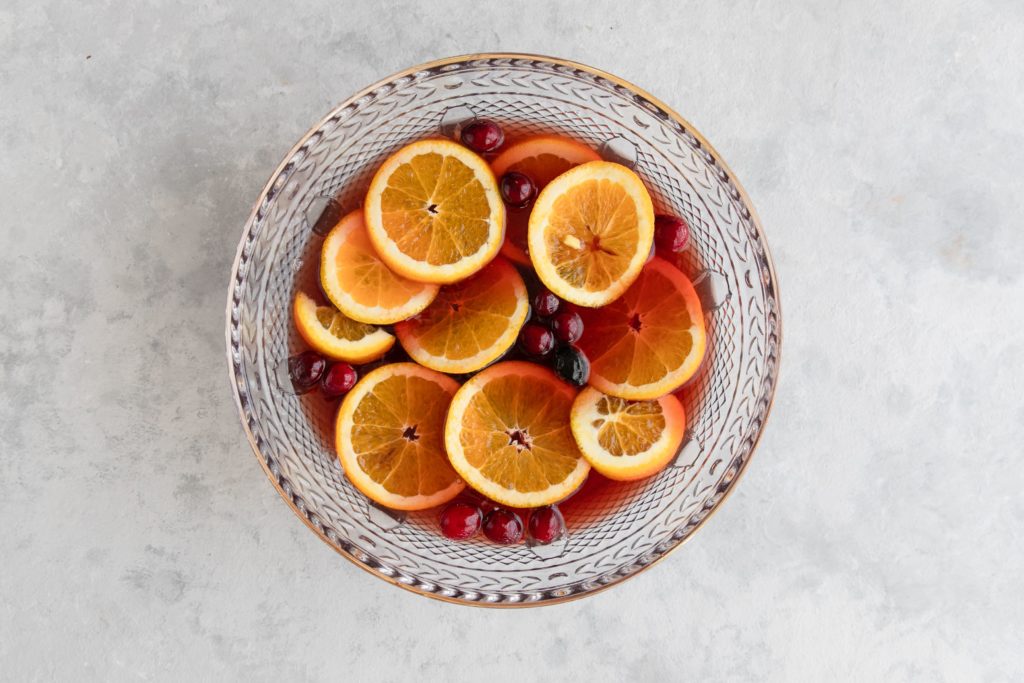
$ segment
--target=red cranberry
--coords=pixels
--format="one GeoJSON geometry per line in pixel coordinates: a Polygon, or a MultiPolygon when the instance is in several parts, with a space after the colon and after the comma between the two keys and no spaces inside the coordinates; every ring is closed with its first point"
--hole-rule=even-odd
{"type": "Polygon", "coordinates": [[[323,394],[329,398],[335,398],[345,394],[354,386],[358,378],[356,371],[348,363],[340,362],[332,365],[324,375],[321,381],[321,387],[323,394]]]}
{"type": "Polygon", "coordinates": [[[564,311],[553,318],[551,322],[552,331],[557,339],[564,343],[574,343],[582,337],[584,329],[584,325],[582,319],[578,313],[571,311],[564,311]]]}
{"type": "Polygon", "coordinates": [[[526,207],[536,197],[536,186],[528,176],[522,173],[511,171],[501,177],[500,189],[503,200],[510,206],[516,208],[526,207]]]}
{"type": "Polygon", "coordinates": [[[509,545],[517,543],[522,539],[524,529],[522,519],[515,513],[507,509],[497,508],[487,514],[483,522],[483,531],[486,537],[496,543],[509,545]]]}
{"type": "Polygon", "coordinates": [[[442,532],[447,538],[455,540],[465,540],[474,536],[480,530],[482,515],[480,510],[477,506],[462,502],[457,502],[448,505],[442,512],[440,516],[440,524],[442,532]]]}
{"type": "Polygon", "coordinates": [[[328,362],[319,354],[310,350],[289,358],[288,363],[289,374],[294,386],[300,391],[306,391],[312,388],[323,376],[328,362]]]}
{"type": "Polygon", "coordinates": [[[556,506],[537,508],[532,512],[528,524],[529,537],[536,542],[543,544],[551,543],[561,537],[565,531],[565,526],[563,517],[556,506]]]}
{"type": "Polygon", "coordinates": [[[655,243],[659,251],[672,254],[681,252],[686,248],[689,237],[689,228],[684,219],[669,215],[660,214],[655,217],[655,243]]]}
{"type": "Polygon", "coordinates": [[[589,380],[590,368],[589,361],[584,353],[576,346],[568,345],[560,348],[555,352],[554,361],[554,370],[562,379],[575,386],[580,387],[586,384],[589,380]]]}
{"type": "Polygon", "coordinates": [[[520,332],[519,339],[521,348],[528,354],[539,358],[545,356],[551,352],[555,344],[555,338],[551,331],[542,325],[535,323],[527,323],[520,332]]]}
{"type": "Polygon", "coordinates": [[[534,298],[533,306],[536,314],[542,317],[549,317],[555,314],[558,310],[561,303],[557,296],[548,290],[544,289],[539,292],[534,298]]]}
{"type": "Polygon", "coordinates": [[[479,153],[493,152],[504,143],[504,132],[497,123],[487,120],[478,120],[471,123],[461,130],[462,143],[471,149],[479,153]]]}

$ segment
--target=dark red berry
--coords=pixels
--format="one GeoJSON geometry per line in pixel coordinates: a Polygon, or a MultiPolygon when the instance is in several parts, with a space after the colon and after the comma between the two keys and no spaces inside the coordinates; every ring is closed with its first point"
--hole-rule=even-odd
{"type": "Polygon", "coordinates": [[[481,526],[482,516],[480,509],[476,506],[463,502],[450,503],[440,514],[440,524],[442,532],[447,538],[455,540],[465,540],[474,536],[479,530],[481,526]]]}
{"type": "Polygon", "coordinates": [[[289,374],[295,388],[300,391],[308,391],[323,377],[328,362],[319,354],[310,350],[289,358],[288,363],[289,374]]]}
{"type": "Polygon", "coordinates": [[[347,363],[339,362],[332,365],[324,375],[321,381],[321,388],[325,396],[329,398],[335,398],[347,393],[355,384],[358,378],[356,371],[347,363]]]}
{"type": "Polygon", "coordinates": [[[689,237],[689,227],[684,219],[670,215],[658,214],[655,219],[655,243],[659,251],[670,254],[679,253],[686,248],[689,237]]]}
{"type": "Polygon", "coordinates": [[[524,352],[535,357],[543,357],[550,353],[553,349],[555,345],[555,337],[549,329],[537,323],[528,323],[520,330],[519,341],[520,345],[524,352]]]}
{"type": "Polygon", "coordinates": [[[562,536],[565,531],[564,519],[556,506],[537,508],[531,513],[528,524],[529,537],[538,543],[545,544],[553,542],[562,536]]]}
{"type": "Polygon", "coordinates": [[[563,343],[574,343],[582,337],[584,329],[583,321],[578,313],[571,311],[564,311],[552,319],[551,324],[552,330],[556,338],[563,343]]]}
{"type": "Polygon", "coordinates": [[[561,303],[557,296],[548,290],[542,289],[534,298],[533,303],[534,309],[537,315],[543,317],[549,317],[555,314],[558,310],[561,303]]]}
{"type": "Polygon", "coordinates": [[[589,379],[590,369],[589,361],[584,353],[576,347],[570,345],[561,347],[555,352],[554,361],[554,369],[561,378],[575,386],[584,386],[589,379]]]}
{"type": "Polygon", "coordinates": [[[478,120],[471,123],[461,130],[461,142],[471,149],[479,153],[484,153],[494,151],[504,143],[504,132],[497,123],[487,120],[478,120]]]}
{"type": "Polygon", "coordinates": [[[510,206],[516,208],[523,208],[530,204],[536,196],[536,186],[528,176],[522,173],[511,171],[501,177],[500,188],[503,200],[510,206]]]}
{"type": "Polygon", "coordinates": [[[496,543],[508,545],[518,543],[522,538],[524,529],[522,520],[516,513],[506,509],[495,508],[486,515],[483,522],[483,531],[486,537],[496,543]]]}

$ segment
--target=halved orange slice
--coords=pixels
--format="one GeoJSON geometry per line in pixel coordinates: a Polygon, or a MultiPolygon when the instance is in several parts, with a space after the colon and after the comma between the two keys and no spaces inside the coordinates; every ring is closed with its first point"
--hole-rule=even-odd
{"type": "Polygon", "coordinates": [[[395,337],[384,329],[352,320],[332,307],[318,305],[316,301],[300,291],[293,302],[293,317],[298,332],[313,349],[330,358],[355,363],[364,363],[381,357],[394,345],[395,337]]]}
{"type": "Polygon", "coordinates": [[[595,470],[610,479],[626,481],[648,477],[663,469],[676,455],[684,435],[686,424],[683,407],[677,398],[670,394],[654,400],[631,401],[606,395],[589,386],[577,396],[572,407],[571,418],[572,432],[582,453],[595,470]]]}
{"type": "MultiPolygon", "coordinates": [[[[601,159],[600,155],[588,146],[568,138],[552,135],[540,135],[522,140],[507,147],[491,162],[491,167],[499,180],[507,171],[521,172],[531,178],[538,191],[547,186],[555,177],[580,164],[601,159]]],[[[528,255],[528,228],[530,208],[518,209],[511,208],[507,210],[505,239],[501,249],[501,254],[521,265],[532,266],[528,255]]]]}
{"type": "Polygon", "coordinates": [[[580,453],[571,433],[569,419],[575,390],[560,380],[551,370],[529,362],[511,361],[497,364],[475,375],[460,388],[452,400],[445,426],[445,442],[449,458],[455,469],[472,488],[495,501],[514,507],[537,507],[557,502],[575,491],[587,476],[590,466],[580,453]]]}
{"type": "Polygon", "coordinates": [[[354,486],[371,499],[387,507],[402,510],[419,510],[446,503],[457,495],[465,485],[451,466],[445,454],[443,433],[448,406],[459,385],[451,378],[412,363],[395,363],[377,368],[362,378],[343,400],[336,421],[336,449],[344,471],[354,486]]]}
{"type": "Polygon", "coordinates": [[[493,172],[483,159],[468,149],[451,141],[432,139],[412,143],[396,152],[383,163],[371,182],[364,207],[366,223],[371,241],[383,261],[398,274],[417,281],[443,284],[459,281],[478,271],[496,255],[503,239],[505,211],[493,172]]]}
{"type": "Polygon", "coordinates": [[[321,253],[320,280],[324,293],[341,312],[354,320],[380,325],[396,323],[418,313],[432,301],[439,289],[438,285],[416,282],[396,274],[387,267],[374,250],[365,227],[362,210],[356,210],[343,217],[325,238],[321,253]]]}
{"type": "Polygon", "coordinates": [[[633,283],[648,257],[653,240],[654,214],[652,201],[640,178],[626,166],[604,161],[593,161],[573,168],[554,179],[540,194],[530,215],[528,240],[531,260],[539,277],[550,290],[564,299],[582,306],[599,307],[615,300],[633,283]]]}
{"type": "Polygon", "coordinates": [[[434,302],[417,316],[395,325],[395,332],[401,344],[413,359],[431,369],[451,373],[468,373],[480,369],[498,358],[513,345],[528,313],[529,306],[527,289],[517,270],[505,259],[497,258],[473,277],[458,283],[442,287],[434,302]]]}
{"type": "Polygon", "coordinates": [[[703,313],[697,293],[688,278],[665,260],[656,257],[645,267],[636,281],[620,298],[599,310],[582,308],[578,311],[584,322],[585,333],[577,343],[591,363],[590,384],[606,394],[632,400],[657,398],[673,391],[687,381],[698,369],[705,353],[706,337],[703,313]]]}

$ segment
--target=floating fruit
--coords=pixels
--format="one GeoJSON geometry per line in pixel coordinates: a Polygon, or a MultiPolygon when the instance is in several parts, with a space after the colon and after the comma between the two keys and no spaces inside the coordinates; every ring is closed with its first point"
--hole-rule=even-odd
{"type": "Polygon", "coordinates": [[[395,325],[395,332],[403,347],[415,361],[429,368],[447,373],[466,373],[476,371],[500,357],[513,345],[526,318],[529,307],[527,291],[523,280],[514,267],[503,258],[497,258],[472,278],[442,288],[434,302],[417,316],[395,325]]]}
{"type": "Polygon", "coordinates": [[[293,305],[293,316],[298,332],[315,350],[330,358],[355,363],[364,363],[380,357],[394,345],[395,337],[384,329],[371,325],[355,321],[330,306],[322,306],[306,294],[300,292],[296,295],[293,305]]]}
{"type": "Polygon", "coordinates": [[[347,363],[339,362],[334,364],[325,372],[321,381],[321,387],[323,394],[329,398],[336,398],[342,396],[353,388],[357,381],[358,376],[354,368],[347,363]]]}
{"type": "Polygon", "coordinates": [[[473,537],[481,529],[482,515],[481,511],[477,506],[462,502],[454,502],[445,507],[440,516],[439,521],[443,535],[452,540],[465,540],[473,537]]]}
{"type": "Polygon", "coordinates": [[[501,508],[495,508],[486,514],[483,524],[483,530],[486,537],[496,543],[506,545],[517,544],[523,538],[524,525],[519,515],[512,511],[501,508]]]}
{"type": "Polygon", "coordinates": [[[403,147],[386,160],[374,176],[367,194],[365,206],[366,227],[375,250],[387,266],[400,275],[416,281],[442,284],[456,282],[480,270],[495,256],[503,240],[505,211],[493,172],[483,159],[462,145],[446,140],[422,140],[403,147]]]}
{"type": "Polygon", "coordinates": [[[376,369],[365,375],[343,399],[336,421],[336,450],[347,477],[363,494],[380,504],[397,510],[419,510],[447,503],[462,491],[465,484],[451,467],[445,453],[443,432],[448,405],[459,385],[452,378],[412,363],[394,363],[376,369]]]}
{"type": "Polygon", "coordinates": [[[531,262],[544,285],[561,298],[581,306],[599,307],[614,301],[633,283],[647,259],[653,239],[654,217],[652,201],[640,178],[628,168],[611,162],[593,161],[576,167],[557,177],[540,194],[529,217],[529,243],[531,262]]]}
{"type": "MultiPolygon", "coordinates": [[[[497,177],[502,177],[509,172],[519,172],[530,178],[537,194],[552,180],[573,167],[583,163],[600,160],[600,155],[588,146],[570,139],[552,135],[543,135],[525,139],[509,146],[494,159],[491,165],[497,177]]],[[[527,235],[529,219],[529,210],[509,210],[507,217],[505,242],[502,247],[502,254],[521,265],[530,266],[527,235]]]]}
{"type": "Polygon", "coordinates": [[[472,488],[498,503],[521,508],[538,507],[559,501],[573,492],[587,476],[589,466],[580,453],[569,428],[569,413],[576,392],[546,368],[525,361],[507,361],[489,367],[467,381],[458,391],[452,401],[445,427],[445,442],[449,458],[455,469],[472,488]]]}
{"type": "Polygon", "coordinates": [[[655,242],[658,249],[667,255],[674,254],[681,252],[686,248],[689,238],[689,228],[684,219],[675,216],[660,214],[655,217],[655,242]]]}
{"type": "Polygon", "coordinates": [[[599,310],[580,308],[587,333],[577,343],[590,359],[591,369],[589,383],[606,394],[627,399],[652,399],[671,392],[688,380],[698,369],[705,353],[706,335],[700,301],[689,279],[664,259],[656,257],[645,267],[637,281],[620,298],[599,310]]]}
{"type": "Polygon", "coordinates": [[[414,281],[396,274],[383,262],[374,249],[365,226],[362,209],[344,216],[325,238],[321,252],[320,279],[323,292],[340,311],[353,320],[380,325],[396,323],[418,313],[433,300],[439,289],[438,285],[414,281]]]}
{"type": "Polygon", "coordinates": [[[683,407],[677,398],[670,394],[654,400],[631,401],[606,395],[590,387],[580,392],[573,404],[571,418],[572,432],[584,456],[597,472],[611,479],[624,481],[648,477],[663,469],[676,455],[684,435],[686,423],[683,407]]]}
{"type": "Polygon", "coordinates": [[[494,151],[500,147],[504,142],[505,137],[502,129],[497,123],[487,120],[476,120],[464,127],[461,132],[460,139],[464,145],[479,153],[486,153],[494,151]]]}

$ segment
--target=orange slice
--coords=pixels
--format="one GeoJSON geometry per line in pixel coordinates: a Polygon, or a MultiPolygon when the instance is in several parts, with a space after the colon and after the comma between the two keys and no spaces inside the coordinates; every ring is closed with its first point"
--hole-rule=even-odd
{"type": "Polygon", "coordinates": [[[447,140],[422,140],[402,148],[386,160],[374,176],[367,195],[364,210],[370,239],[381,258],[392,270],[410,279],[433,283],[451,283],[465,278],[481,269],[496,255],[503,239],[505,211],[493,172],[484,160],[465,147],[447,140]]]}
{"type": "Polygon", "coordinates": [[[604,393],[626,399],[653,399],[673,391],[687,381],[698,369],[705,353],[706,335],[700,300],[689,279],[666,261],[656,257],[645,267],[636,281],[619,299],[599,310],[579,308],[586,332],[577,344],[587,355],[591,365],[590,384],[604,393]]]}
{"type": "Polygon", "coordinates": [[[396,323],[418,313],[435,298],[439,286],[412,281],[392,272],[376,254],[368,236],[361,209],[343,217],[326,237],[322,246],[320,272],[321,285],[325,294],[340,311],[354,320],[380,325],[396,323]]]}
{"type": "MultiPolygon", "coordinates": [[[[555,178],[571,168],[583,163],[601,160],[600,155],[588,146],[574,140],[555,135],[541,135],[522,140],[504,149],[490,164],[498,180],[508,171],[522,172],[530,178],[540,191],[555,178]]],[[[501,254],[521,265],[532,266],[528,254],[528,228],[530,208],[519,209],[509,208],[507,212],[505,240],[501,248],[501,254]]]]}
{"type": "Polygon", "coordinates": [[[557,378],[551,370],[529,362],[511,361],[496,364],[474,376],[461,387],[452,400],[445,426],[445,442],[449,458],[455,469],[471,487],[495,501],[514,507],[537,507],[557,502],[575,491],[587,476],[590,466],[580,453],[571,433],[569,419],[575,391],[557,378]]]}
{"type": "Polygon", "coordinates": [[[343,400],[336,421],[336,449],[346,476],[364,494],[381,505],[400,510],[421,510],[448,502],[464,488],[465,484],[451,467],[445,454],[443,434],[447,408],[459,385],[451,378],[412,363],[396,363],[377,368],[362,378],[343,400]]]}
{"type": "Polygon", "coordinates": [[[530,215],[528,237],[530,256],[539,277],[550,290],[564,299],[582,306],[599,307],[613,301],[623,293],[637,277],[649,254],[653,239],[654,223],[653,204],[640,178],[626,167],[611,162],[593,161],[576,167],[557,177],[540,194],[530,215]]]}
{"type": "Polygon", "coordinates": [[[528,313],[528,293],[521,276],[507,260],[499,257],[474,276],[456,284],[443,287],[432,304],[417,316],[395,325],[395,334],[412,359],[429,368],[447,373],[466,373],[476,371],[500,357],[513,345],[528,313]]]}
{"type": "Polygon", "coordinates": [[[395,337],[386,330],[350,319],[332,307],[318,305],[315,300],[300,291],[296,296],[293,305],[293,317],[298,332],[313,349],[330,358],[355,363],[364,363],[381,357],[394,345],[395,337]]]}
{"type": "Polygon", "coordinates": [[[571,429],[581,452],[594,469],[611,480],[628,481],[648,477],[663,469],[678,452],[686,427],[685,415],[682,405],[674,395],[667,395],[655,400],[631,401],[606,395],[589,386],[577,396],[571,410],[571,429]]]}

